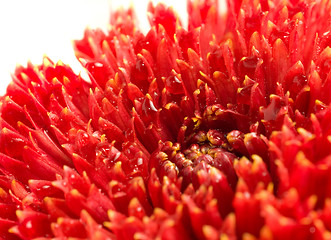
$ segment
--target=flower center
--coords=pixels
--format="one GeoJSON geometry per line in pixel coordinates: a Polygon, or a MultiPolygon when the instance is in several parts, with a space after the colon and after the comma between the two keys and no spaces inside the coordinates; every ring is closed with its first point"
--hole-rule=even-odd
{"type": "Polygon", "coordinates": [[[237,176],[233,167],[234,160],[239,158],[231,151],[231,147],[223,133],[218,130],[209,130],[208,132],[204,131],[200,131],[192,135],[188,143],[188,147],[185,147],[186,144],[174,143],[168,141],[160,145],[159,150],[154,153],[151,157],[149,169],[155,168],[160,178],[166,176],[171,179],[176,181],[178,178],[182,178],[181,190],[184,191],[191,182],[195,189],[199,188],[200,185],[204,184],[204,176],[209,173],[212,168],[216,168],[222,172],[226,177],[231,188],[234,189],[237,182],[237,176]]]}

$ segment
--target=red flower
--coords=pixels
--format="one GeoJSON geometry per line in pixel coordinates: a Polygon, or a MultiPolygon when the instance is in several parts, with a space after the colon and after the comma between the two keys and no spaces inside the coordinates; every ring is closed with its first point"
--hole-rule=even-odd
{"type": "Polygon", "coordinates": [[[46,58],[41,66],[18,67],[5,96],[1,99],[0,172],[0,235],[2,239],[220,239],[331,239],[331,64],[331,5],[329,1],[228,0],[228,12],[221,14],[216,0],[195,1],[188,1],[188,28],[184,29],[173,10],[161,4],[148,7],[151,30],[145,35],[138,30],[132,9],[114,13],[111,22],[112,29],[106,34],[99,30],[86,30],[84,38],[75,42],[76,56],[88,71],[92,82],[87,82],[73,73],[70,67],[60,62],[55,64],[46,58]]]}

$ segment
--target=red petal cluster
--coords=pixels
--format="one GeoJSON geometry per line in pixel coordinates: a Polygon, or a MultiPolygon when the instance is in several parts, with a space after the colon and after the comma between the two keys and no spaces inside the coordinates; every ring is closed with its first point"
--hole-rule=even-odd
{"type": "Polygon", "coordinates": [[[217,0],[190,0],[188,4],[188,28],[183,28],[176,12],[164,5],[149,5],[148,14],[151,28],[146,35],[140,32],[132,9],[115,12],[112,16],[110,29],[106,34],[100,30],[86,30],[84,38],[74,43],[77,58],[87,70],[91,81],[85,81],[60,61],[56,64],[46,57],[41,66],[18,67],[5,96],[1,97],[0,122],[0,239],[223,239],[331,239],[331,100],[331,2],[303,0],[227,0],[227,11],[221,12],[217,0]]]}

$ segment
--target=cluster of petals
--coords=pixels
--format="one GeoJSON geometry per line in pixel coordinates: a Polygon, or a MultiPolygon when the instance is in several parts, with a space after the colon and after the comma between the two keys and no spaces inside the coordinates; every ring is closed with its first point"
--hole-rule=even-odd
{"type": "Polygon", "coordinates": [[[222,11],[217,0],[190,0],[187,5],[188,26],[183,27],[177,13],[164,4],[149,5],[147,15],[152,28],[145,34],[140,31],[133,9],[116,11],[112,14],[109,32],[87,29],[83,39],[74,42],[75,54],[88,73],[90,81],[85,81],[62,62],[54,63],[46,56],[39,67],[28,63],[27,67],[17,67],[6,93],[0,101],[0,239],[96,239],[139,239],[143,240],[162,239],[250,240],[259,239],[331,239],[331,0],[227,0],[227,11],[222,11]]]}

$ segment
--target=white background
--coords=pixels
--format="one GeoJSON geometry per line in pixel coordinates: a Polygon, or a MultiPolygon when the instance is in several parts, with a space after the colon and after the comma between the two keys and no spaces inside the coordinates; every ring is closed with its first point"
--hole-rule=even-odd
{"type": "MultiPolygon", "coordinates": [[[[72,40],[81,39],[86,26],[93,28],[99,27],[106,31],[110,16],[110,11],[115,9],[122,5],[127,6],[133,4],[139,18],[139,22],[143,29],[148,28],[146,13],[147,4],[148,0],[124,1],[106,0],[8,0],[0,0],[0,95],[5,94],[6,87],[11,80],[10,73],[13,73],[16,65],[19,64],[25,66],[29,59],[35,64],[40,64],[44,55],[49,56],[55,63],[59,60],[71,66],[77,74],[81,70],[80,66],[74,56],[72,45],[72,40]]],[[[179,12],[182,17],[186,17],[186,0],[163,0],[166,4],[171,5],[179,12]]]]}

